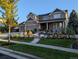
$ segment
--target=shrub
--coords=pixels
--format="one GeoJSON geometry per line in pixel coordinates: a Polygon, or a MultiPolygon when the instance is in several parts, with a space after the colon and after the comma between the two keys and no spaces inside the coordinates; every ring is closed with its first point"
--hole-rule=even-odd
{"type": "Polygon", "coordinates": [[[17,38],[21,36],[19,34],[15,34],[13,37],[17,38]]]}
{"type": "Polygon", "coordinates": [[[31,30],[28,31],[28,36],[32,36],[33,34],[31,30]]]}

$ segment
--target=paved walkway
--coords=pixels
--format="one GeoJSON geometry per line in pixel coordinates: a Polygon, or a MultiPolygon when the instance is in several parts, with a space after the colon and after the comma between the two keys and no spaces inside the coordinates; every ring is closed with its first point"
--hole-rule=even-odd
{"type": "Polygon", "coordinates": [[[40,38],[36,37],[33,39],[34,40],[29,43],[35,43],[35,44],[39,42],[40,40],[40,38]]]}
{"type": "MultiPolygon", "coordinates": [[[[61,47],[57,46],[46,45],[42,44],[36,44],[24,42],[15,41],[11,40],[10,42],[15,43],[28,45],[41,47],[46,48],[54,49],[63,51],[75,53],[78,53],[78,50],[74,49],[61,47]]],[[[8,40],[6,40],[0,39],[0,41],[8,42],[8,40]]]]}

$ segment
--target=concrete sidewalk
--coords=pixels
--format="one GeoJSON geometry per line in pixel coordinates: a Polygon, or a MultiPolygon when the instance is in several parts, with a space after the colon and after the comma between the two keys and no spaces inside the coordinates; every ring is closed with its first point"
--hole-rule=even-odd
{"type": "MultiPolygon", "coordinates": [[[[47,45],[41,44],[36,44],[24,42],[15,41],[11,40],[10,42],[15,43],[28,45],[40,47],[52,49],[63,51],[75,53],[78,53],[78,50],[76,49],[67,48],[56,46],[47,45]]],[[[8,40],[0,39],[0,41],[8,42],[8,40]]]]}

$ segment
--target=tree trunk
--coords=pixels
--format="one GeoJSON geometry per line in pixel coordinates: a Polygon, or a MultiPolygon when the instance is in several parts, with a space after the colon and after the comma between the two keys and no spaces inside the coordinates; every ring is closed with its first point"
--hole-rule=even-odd
{"type": "Polygon", "coordinates": [[[26,24],[25,22],[25,27],[24,36],[26,39],[26,24]]]}
{"type": "Polygon", "coordinates": [[[9,24],[9,35],[8,44],[10,44],[10,41],[11,37],[10,39],[11,28],[9,24]]]}

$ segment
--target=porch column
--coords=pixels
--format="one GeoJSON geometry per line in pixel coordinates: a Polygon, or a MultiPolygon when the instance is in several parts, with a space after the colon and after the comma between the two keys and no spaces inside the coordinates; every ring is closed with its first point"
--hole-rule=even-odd
{"type": "Polygon", "coordinates": [[[62,21],[62,28],[64,28],[64,25],[62,21]]]}
{"type": "Polygon", "coordinates": [[[64,21],[64,25],[65,31],[66,33],[66,25],[64,21]]]}
{"type": "Polygon", "coordinates": [[[41,26],[39,22],[38,27],[39,25],[39,29],[41,29],[41,26]]]}
{"type": "Polygon", "coordinates": [[[46,30],[48,30],[48,23],[46,23],[46,30]]]}
{"type": "Polygon", "coordinates": [[[64,28],[66,28],[65,21],[64,23],[64,28]]]}

